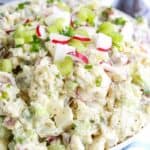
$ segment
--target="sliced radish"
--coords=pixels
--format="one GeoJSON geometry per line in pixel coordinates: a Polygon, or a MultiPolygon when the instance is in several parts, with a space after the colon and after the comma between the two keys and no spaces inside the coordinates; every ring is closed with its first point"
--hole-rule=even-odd
{"type": "Polygon", "coordinates": [[[54,33],[53,32],[50,36],[51,42],[55,44],[64,44],[62,45],[67,44],[68,44],[70,40],[70,37],[58,34],[54,33]]]}
{"type": "Polygon", "coordinates": [[[101,51],[106,52],[110,50],[112,46],[112,38],[102,33],[99,33],[97,36],[96,42],[96,46],[97,50],[101,51]]]}
{"type": "Polygon", "coordinates": [[[73,39],[79,40],[84,42],[88,42],[92,40],[88,37],[83,36],[79,35],[75,35],[74,37],[73,35],[73,39]]]}
{"type": "Polygon", "coordinates": [[[83,54],[76,51],[74,52],[69,52],[68,55],[71,55],[75,60],[83,62],[87,64],[88,62],[89,64],[89,61],[87,57],[88,56],[83,55],[83,54]]]}
{"type": "Polygon", "coordinates": [[[111,49],[109,48],[106,49],[102,48],[97,48],[97,50],[104,52],[107,52],[111,49]]]}
{"type": "Polygon", "coordinates": [[[44,26],[38,25],[37,24],[36,31],[37,36],[43,39],[46,38],[46,32],[44,26]]]}
{"type": "Polygon", "coordinates": [[[54,61],[59,61],[64,59],[66,55],[70,52],[75,52],[75,48],[71,46],[67,45],[57,44],[55,48],[51,51],[52,55],[53,55],[54,61]]]}

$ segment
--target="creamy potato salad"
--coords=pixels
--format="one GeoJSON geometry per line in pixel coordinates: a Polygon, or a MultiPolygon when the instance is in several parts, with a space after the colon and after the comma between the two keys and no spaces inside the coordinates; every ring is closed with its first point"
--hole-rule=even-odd
{"type": "Polygon", "coordinates": [[[0,150],[100,150],[109,149],[122,142],[128,138],[134,135],[150,121],[150,32],[147,25],[141,18],[133,19],[110,7],[108,8],[101,7],[101,1],[92,1],[84,3],[71,1],[65,3],[59,0],[32,0],[17,4],[4,6],[0,7],[0,150]]]}

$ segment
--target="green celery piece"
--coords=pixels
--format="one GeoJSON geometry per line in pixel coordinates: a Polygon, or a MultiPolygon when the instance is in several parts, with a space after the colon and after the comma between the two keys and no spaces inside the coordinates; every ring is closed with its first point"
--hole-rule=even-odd
{"type": "Polygon", "coordinates": [[[97,87],[100,87],[101,86],[102,78],[101,76],[100,76],[96,78],[95,82],[97,87]]]}
{"type": "Polygon", "coordinates": [[[73,41],[72,39],[69,43],[69,45],[75,47],[76,48],[78,52],[84,52],[86,49],[85,45],[83,44],[84,43],[78,40],[73,39],[73,41]]]}
{"type": "Polygon", "coordinates": [[[64,22],[65,22],[64,18],[58,18],[54,21],[53,25],[55,25],[58,31],[62,31],[64,28],[64,22]]]}
{"type": "Polygon", "coordinates": [[[121,45],[123,40],[123,36],[118,32],[112,32],[108,34],[112,39],[114,46],[120,47],[121,45]]]}
{"type": "Polygon", "coordinates": [[[71,57],[67,56],[64,58],[64,60],[57,62],[56,63],[58,69],[61,73],[63,76],[67,76],[70,75],[70,74],[73,70],[73,61],[71,57]]]}
{"type": "Polygon", "coordinates": [[[47,0],[47,3],[54,3],[55,0],[47,0]]]}
{"type": "Polygon", "coordinates": [[[78,15],[77,15],[80,21],[86,21],[91,25],[92,25],[94,24],[94,20],[96,15],[95,14],[92,10],[87,7],[81,7],[79,13],[78,11],[78,15]]]}
{"type": "Polygon", "coordinates": [[[54,25],[50,25],[47,29],[49,33],[58,33],[59,32],[56,26],[54,25]]]}
{"type": "Polygon", "coordinates": [[[6,72],[10,73],[11,71],[12,73],[12,65],[11,60],[7,59],[4,59],[0,60],[0,70],[6,72]]]}
{"type": "Polygon", "coordinates": [[[15,44],[16,46],[21,45],[25,44],[24,43],[24,39],[22,38],[15,38],[15,44]]]}
{"type": "Polygon", "coordinates": [[[2,100],[4,100],[8,98],[8,93],[4,91],[1,92],[0,100],[4,99],[2,100]]]}
{"type": "Polygon", "coordinates": [[[25,30],[25,27],[21,25],[16,29],[16,31],[14,33],[14,38],[20,38],[23,34],[25,30]]]}
{"type": "Polygon", "coordinates": [[[33,31],[27,31],[25,32],[24,32],[23,36],[25,43],[29,43],[33,41],[33,37],[34,33],[33,31]]]}
{"type": "Polygon", "coordinates": [[[70,11],[70,7],[65,3],[61,1],[62,2],[58,2],[57,5],[59,8],[65,11],[71,12],[70,11]]]}
{"type": "Polygon", "coordinates": [[[64,145],[57,143],[52,143],[48,146],[48,150],[65,150],[66,149],[64,145]]]}
{"type": "Polygon", "coordinates": [[[65,84],[68,90],[74,91],[77,87],[79,85],[74,81],[67,81],[65,84]]]}
{"type": "Polygon", "coordinates": [[[114,25],[110,22],[103,22],[98,28],[98,32],[102,32],[103,33],[108,34],[112,32],[114,32],[115,28],[114,30],[114,25]]]}
{"type": "Polygon", "coordinates": [[[89,37],[88,32],[86,30],[82,29],[78,29],[74,31],[76,35],[79,35],[89,37]]]}
{"type": "Polygon", "coordinates": [[[90,64],[86,64],[84,67],[85,69],[90,70],[94,67],[90,64]]]}

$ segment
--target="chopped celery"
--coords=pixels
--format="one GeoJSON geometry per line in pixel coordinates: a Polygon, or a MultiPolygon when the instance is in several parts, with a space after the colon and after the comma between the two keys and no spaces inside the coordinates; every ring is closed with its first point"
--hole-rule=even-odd
{"type": "Polygon", "coordinates": [[[54,25],[50,25],[47,29],[49,33],[58,33],[58,30],[56,26],[54,25]]]}
{"type": "Polygon", "coordinates": [[[139,73],[138,72],[134,72],[132,75],[132,82],[139,85],[143,85],[143,81],[139,73]]]}
{"type": "Polygon", "coordinates": [[[64,18],[57,18],[47,29],[49,33],[55,33],[62,32],[64,29],[65,28],[64,23],[65,22],[64,18]]]}
{"type": "Polygon", "coordinates": [[[73,91],[77,88],[78,84],[74,81],[67,81],[65,84],[67,89],[73,91]]]}
{"type": "Polygon", "coordinates": [[[106,34],[108,34],[112,32],[114,32],[114,25],[110,22],[105,22],[101,24],[98,28],[98,32],[102,32],[106,34]]]}
{"type": "Polygon", "coordinates": [[[33,31],[26,31],[28,32],[24,32],[23,36],[25,43],[28,43],[33,41],[33,37],[34,33],[33,31]]]}
{"type": "Polygon", "coordinates": [[[113,42],[114,46],[119,47],[121,46],[123,39],[123,37],[120,33],[116,32],[112,32],[108,34],[108,35],[112,37],[113,42]]]}
{"type": "Polygon", "coordinates": [[[119,32],[115,32],[114,25],[110,22],[105,22],[101,24],[98,29],[98,32],[101,32],[111,37],[113,42],[113,45],[119,49],[120,49],[122,44],[123,38],[123,37],[119,32]]]}
{"type": "Polygon", "coordinates": [[[62,31],[60,30],[64,29],[64,22],[65,22],[64,18],[58,18],[54,21],[53,25],[55,25],[58,31],[62,31]]]}
{"type": "Polygon", "coordinates": [[[22,36],[22,34],[25,30],[25,27],[21,25],[19,26],[18,27],[14,33],[14,37],[16,37],[14,38],[22,36]]]}
{"type": "Polygon", "coordinates": [[[31,108],[31,109],[36,117],[43,116],[43,115],[47,115],[48,113],[45,108],[42,108],[44,107],[40,105],[36,105],[31,108]]]}
{"type": "Polygon", "coordinates": [[[80,8],[80,9],[78,13],[78,16],[79,20],[85,22],[85,21],[89,23],[90,25],[94,25],[95,16],[96,16],[94,12],[95,11],[93,11],[87,7],[84,7],[80,8]]]}
{"type": "Polygon", "coordinates": [[[88,37],[89,36],[87,31],[83,29],[77,29],[76,31],[75,29],[75,34],[78,35],[84,36],[88,37]]]}
{"type": "Polygon", "coordinates": [[[73,23],[74,28],[75,27],[79,27],[80,25],[80,21],[78,20],[74,20],[73,23]]]}
{"type": "Polygon", "coordinates": [[[85,69],[90,70],[94,67],[90,64],[86,64],[84,67],[85,69]]]}
{"type": "Polygon", "coordinates": [[[58,1],[59,2],[62,0],[47,0],[47,3],[53,3],[58,1]]]}
{"type": "Polygon", "coordinates": [[[0,100],[4,100],[8,99],[8,93],[4,91],[3,91],[1,92],[0,93],[0,100]]]}
{"type": "Polygon", "coordinates": [[[15,44],[16,45],[23,45],[25,43],[29,43],[33,41],[33,36],[35,33],[35,32],[31,30],[27,27],[23,26],[19,26],[16,30],[14,34],[15,44]]]}
{"type": "Polygon", "coordinates": [[[16,46],[21,45],[25,44],[24,43],[24,39],[22,38],[15,38],[15,44],[16,46]]]}
{"type": "Polygon", "coordinates": [[[69,43],[69,45],[74,47],[78,50],[76,51],[82,52],[86,50],[86,46],[83,44],[84,43],[78,40],[73,39],[73,41],[72,39],[69,43]]]}
{"type": "Polygon", "coordinates": [[[69,13],[70,9],[69,6],[63,2],[58,2],[57,5],[59,8],[65,11],[68,11],[69,13]]]}
{"type": "Polygon", "coordinates": [[[123,17],[118,17],[120,18],[116,18],[114,22],[116,25],[125,25],[126,21],[123,17]]]}
{"type": "Polygon", "coordinates": [[[57,142],[56,143],[52,143],[48,146],[48,150],[65,150],[66,149],[65,146],[57,142]]]}
{"type": "Polygon", "coordinates": [[[54,3],[56,1],[54,0],[47,0],[47,3],[54,3]]]}
{"type": "Polygon", "coordinates": [[[64,58],[64,60],[57,62],[56,63],[57,66],[62,75],[66,76],[70,75],[71,71],[72,73],[73,67],[73,61],[71,57],[67,56],[64,58]]]}
{"type": "Polygon", "coordinates": [[[7,59],[4,59],[0,60],[0,70],[6,72],[12,72],[12,65],[11,60],[7,59]]]}
{"type": "Polygon", "coordinates": [[[96,78],[95,82],[97,87],[101,86],[102,78],[101,76],[100,76],[96,78]]]}

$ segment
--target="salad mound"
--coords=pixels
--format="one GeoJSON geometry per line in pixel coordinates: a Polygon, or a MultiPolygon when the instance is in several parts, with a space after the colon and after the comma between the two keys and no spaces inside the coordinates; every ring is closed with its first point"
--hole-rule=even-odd
{"type": "Polygon", "coordinates": [[[0,150],[100,150],[109,149],[122,142],[136,133],[149,123],[150,119],[150,36],[150,32],[146,23],[140,19],[134,20],[128,16],[110,7],[104,7],[97,0],[83,3],[79,2],[69,1],[65,3],[59,0],[30,0],[18,4],[2,6],[0,10],[0,150]]]}

